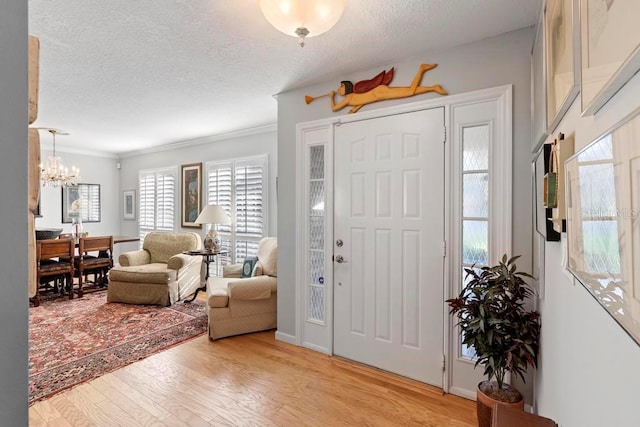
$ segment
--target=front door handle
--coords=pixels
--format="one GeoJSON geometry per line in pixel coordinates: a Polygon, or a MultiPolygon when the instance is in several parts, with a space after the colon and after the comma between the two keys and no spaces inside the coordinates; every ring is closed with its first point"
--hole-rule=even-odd
{"type": "Polygon", "coordinates": [[[345,263],[349,261],[344,260],[343,256],[342,255],[338,255],[335,257],[335,261],[338,263],[345,263]]]}

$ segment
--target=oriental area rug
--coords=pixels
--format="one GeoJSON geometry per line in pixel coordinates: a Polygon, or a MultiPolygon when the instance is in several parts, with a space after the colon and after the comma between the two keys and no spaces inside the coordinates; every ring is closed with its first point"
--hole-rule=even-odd
{"type": "Polygon", "coordinates": [[[30,404],[78,384],[107,373],[206,332],[207,318],[203,301],[196,300],[191,303],[178,303],[169,307],[112,303],[106,303],[106,292],[94,292],[73,300],[63,299],[44,301],[40,306],[29,308],[29,400],[30,404]]]}

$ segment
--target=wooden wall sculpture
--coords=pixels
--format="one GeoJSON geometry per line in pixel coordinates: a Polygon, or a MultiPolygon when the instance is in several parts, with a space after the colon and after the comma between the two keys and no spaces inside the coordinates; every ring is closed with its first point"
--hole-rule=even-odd
{"type": "MultiPolygon", "coordinates": [[[[29,269],[28,282],[28,297],[35,297],[38,284],[36,282],[36,253],[35,230],[35,212],[37,208],[40,195],[40,144],[38,130],[30,128],[28,132],[28,228],[29,235],[28,246],[28,265],[29,269]]],[[[38,107],[39,63],[39,39],[29,35],[28,50],[28,122],[30,126],[37,119],[38,107]]],[[[38,305],[38,300],[33,303],[38,305]]]]}
{"type": "Polygon", "coordinates": [[[342,81],[338,90],[314,97],[310,96],[305,96],[305,101],[308,105],[316,99],[329,95],[332,111],[338,111],[348,106],[352,107],[349,111],[350,114],[358,111],[364,106],[371,103],[386,100],[403,98],[430,92],[435,92],[441,95],[448,95],[447,91],[443,89],[440,84],[429,86],[421,86],[420,84],[424,73],[436,67],[438,64],[421,64],[410,86],[388,86],[393,78],[394,68],[392,68],[388,71],[383,71],[371,79],[358,82],[354,84],[349,81],[342,81]],[[335,101],[336,93],[344,98],[337,103],[335,101]]]}

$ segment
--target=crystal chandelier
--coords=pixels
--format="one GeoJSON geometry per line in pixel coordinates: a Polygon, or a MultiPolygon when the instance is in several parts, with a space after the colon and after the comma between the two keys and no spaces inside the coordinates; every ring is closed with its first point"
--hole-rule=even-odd
{"type": "Polygon", "coordinates": [[[56,149],[55,142],[56,134],[64,134],[56,129],[47,129],[53,135],[53,155],[48,158],[46,165],[41,165],[41,180],[44,186],[48,186],[59,187],[76,185],[80,177],[80,170],[73,165],[70,172],[69,172],[68,168],[63,165],[61,157],[56,156],[56,149]]]}
{"type": "Polygon", "coordinates": [[[344,11],[346,0],[260,0],[260,7],[265,17],[275,28],[288,35],[298,37],[300,46],[304,47],[306,37],[311,37],[319,35],[327,31],[337,23],[344,11]]]}

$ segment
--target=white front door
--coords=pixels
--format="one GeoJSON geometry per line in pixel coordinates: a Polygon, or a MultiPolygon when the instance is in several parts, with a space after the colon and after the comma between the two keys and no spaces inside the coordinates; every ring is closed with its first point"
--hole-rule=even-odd
{"type": "Polygon", "coordinates": [[[444,188],[444,107],[343,124],[336,127],[335,135],[334,210],[334,354],[437,386],[442,387],[444,296],[443,292],[444,188]]]}

